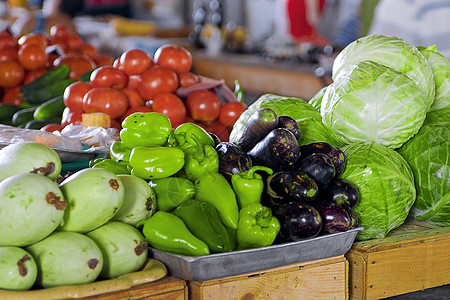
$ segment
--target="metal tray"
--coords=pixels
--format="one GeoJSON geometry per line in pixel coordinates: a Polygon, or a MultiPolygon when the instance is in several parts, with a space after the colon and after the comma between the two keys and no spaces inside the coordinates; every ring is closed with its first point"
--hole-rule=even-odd
{"type": "Polygon", "coordinates": [[[200,256],[185,256],[170,253],[151,248],[149,250],[152,257],[164,263],[171,275],[189,281],[202,281],[264,270],[301,262],[310,261],[342,255],[346,253],[352,245],[359,231],[363,230],[363,227],[358,227],[345,232],[323,235],[311,239],[274,245],[266,247],[200,256]]]}

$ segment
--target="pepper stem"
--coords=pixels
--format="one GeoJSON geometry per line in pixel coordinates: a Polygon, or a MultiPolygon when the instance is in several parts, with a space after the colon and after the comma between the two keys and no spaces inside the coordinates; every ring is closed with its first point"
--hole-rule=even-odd
{"type": "Polygon", "coordinates": [[[196,153],[195,154],[197,159],[203,159],[206,155],[204,151],[202,143],[200,141],[196,135],[192,133],[188,133],[186,136],[187,141],[197,149],[196,153]],[[193,145],[194,144],[196,145],[193,145]]]}
{"type": "Polygon", "coordinates": [[[253,166],[244,174],[246,178],[251,179],[255,177],[254,174],[257,171],[263,171],[270,175],[273,174],[273,170],[271,168],[263,166],[253,166]]]}
{"type": "Polygon", "coordinates": [[[272,213],[269,207],[264,207],[259,211],[257,212],[256,217],[258,225],[262,227],[263,228],[265,228],[269,226],[271,218],[272,218],[272,213]]]}

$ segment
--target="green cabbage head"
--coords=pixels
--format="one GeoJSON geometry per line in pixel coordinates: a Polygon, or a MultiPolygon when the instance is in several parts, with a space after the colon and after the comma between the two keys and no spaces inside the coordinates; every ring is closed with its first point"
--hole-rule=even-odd
{"type": "Polygon", "coordinates": [[[432,106],[430,107],[429,111],[433,111],[445,108],[450,106],[450,61],[440,53],[439,53],[434,45],[427,47],[418,47],[418,49],[424,56],[427,60],[431,67],[434,76],[435,88],[435,99],[432,106]]]}
{"type": "Polygon", "coordinates": [[[347,166],[341,177],[351,182],[358,187],[359,195],[359,201],[352,209],[358,220],[358,224],[365,228],[357,234],[357,240],[366,240],[374,238],[383,238],[391,231],[404,223],[415,200],[416,196],[413,174],[407,163],[400,154],[394,150],[376,143],[354,143],[341,148],[348,158],[347,166]]]}
{"type": "Polygon", "coordinates": [[[334,61],[333,65],[332,74],[333,80],[335,80],[350,70],[352,66],[364,61],[370,60],[389,67],[407,75],[416,83],[424,96],[424,100],[428,111],[434,100],[435,92],[435,88],[432,69],[425,58],[416,47],[399,38],[381,35],[369,35],[361,38],[351,43],[338,54],[334,61]]]}
{"type": "Polygon", "coordinates": [[[321,103],[320,111],[323,123],[333,132],[339,134],[335,137],[345,144],[355,142],[375,142],[393,149],[400,147],[418,131],[423,124],[426,114],[426,107],[424,103],[422,94],[416,84],[405,74],[372,61],[364,61],[355,65],[346,73],[338,77],[326,90],[321,103]]]}
{"type": "Polygon", "coordinates": [[[427,118],[419,133],[411,139],[399,149],[399,152],[409,164],[414,174],[415,184],[417,191],[417,199],[411,211],[413,216],[418,220],[426,220],[434,224],[441,226],[450,226],[450,118],[450,106],[447,109],[428,113],[427,118]]]}

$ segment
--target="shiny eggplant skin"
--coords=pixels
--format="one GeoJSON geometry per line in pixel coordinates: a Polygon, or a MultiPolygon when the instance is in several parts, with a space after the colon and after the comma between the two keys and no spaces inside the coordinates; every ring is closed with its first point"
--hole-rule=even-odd
{"type": "Polygon", "coordinates": [[[324,200],[335,203],[340,206],[350,209],[354,207],[358,203],[359,199],[359,194],[358,190],[355,185],[344,179],[337,177],[331,181],[321,195],[324,200]]]}
{"type": "Polygon", "coordinates": [[[315,142],[309,144],[301,145],[300,148],[302,155],[301,159],[310,155],[314,153],[322,153],[328,156],[332,161],[335,167],[337,177],[344,172],[347,163],[347,159],[343,151],[338,148],[333,146],[326,142],[315,142]]]}
{"type": "Polygon", "coordinates": [[[275,171],[278,170],[291,170],[295,168],[300,155],[300,148],[293,133],[286,129],[282,128],[275,128],[260,141],[249,151],[247,153],[250,157],[252,159],[253,165],[259,165],[266,166],[275,171]]]}
{"type": "Polygon", "coordinates": [[[292,132],[298,141],[300,141],[301,137],[301,133],[300,128],[296,120],[289,116],[283,115],[282,116],[278,116],[278,128],[284,128],[292,132]]]}
{"type": "Polygon", "coordinates": [[[225,176],[226,180],[231,180],[231,176],[236,173],[245,172],[249,170],[252,166],[252,160],[240,147],[233,143],[229,142],[221,142],[215,146],[215,149],[218,154],[219,158],[219,173],[225,176]]]}
{"type": "Polygon", "coordinates": [[[322,218],[322,233],[327,234],[340,232],[344,232],[348,230],[352,227],[353,223],[352,218],[346,209],[333,203],[324,201],[315,201],[314,206],[321,216],[322,218]]]}
{"type": "Polygon", "coordinates": [[[335,177],[335,168],[333,163],[330,158],[326,155],[322,153],[314,153],[298,161],[298,166],[299,170],[304,172],[310,176],[317,184],[319,188],[319,191],[325,190],[328,185],[335,177]]]}
{"type": "Polygon", "coordinates": [[[261,108],[255,112],[251,115],[242,131],[237,135],[234,142],[245,152],[250,150],[270,132],[277,127],[278,123],[278,116],[272,109],[268,108],[261,108]]]}
{"type": "Polygon", "coordinates": [[[312,238],[316,236],[321,232],[322,226],[322,218],[318,211],[311,205],[299,203],[292,203],[292,202],[277,206],[272,209],[274,215],[280,221],[281,227],[279,235],[285,241],[297,241],[312,238]]]}
{"type": "Polygon", "coordinates": [[[267,192],[272,198],[274,202],[282,203],[285,202],[301,202],[310,203],[315,200],[319,191],[316,183],[310,176],[303,172],[299,171],[281,171],[271,175],[267,179],[267,192]]]}

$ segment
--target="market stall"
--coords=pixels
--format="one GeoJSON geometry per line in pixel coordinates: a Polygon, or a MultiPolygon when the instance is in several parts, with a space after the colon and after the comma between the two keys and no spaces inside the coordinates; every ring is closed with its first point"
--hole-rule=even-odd
{"type": "Polygon", "coordinates": [[[56,25],[49,33],[33,33],[16,37],[5,31],[0,37],[0,84],[2,91],[0,112],[0,299],[116,299],[270,299],[274,298],[337,299],[378,299],[450,284],[448,196],[448,130],[450,62],[433,47],[416,47],[399,38],[377,35],[360,38],[337,53],[328,53],[324,47],[315,48],[307,58],[285,59],[252,53],[225,52],[220,55],[186,44],[187,40],[166,31],[163,38],[155,36],[155,30],[139,36],[123,37],[105,19],[96,25],[108,27],[103,40],[126,48],[111,47],[116,53],[104,54],[94,45],[56,25]],[[257,95],[257,99],[246,99],[249,93],[257,95]]]}

